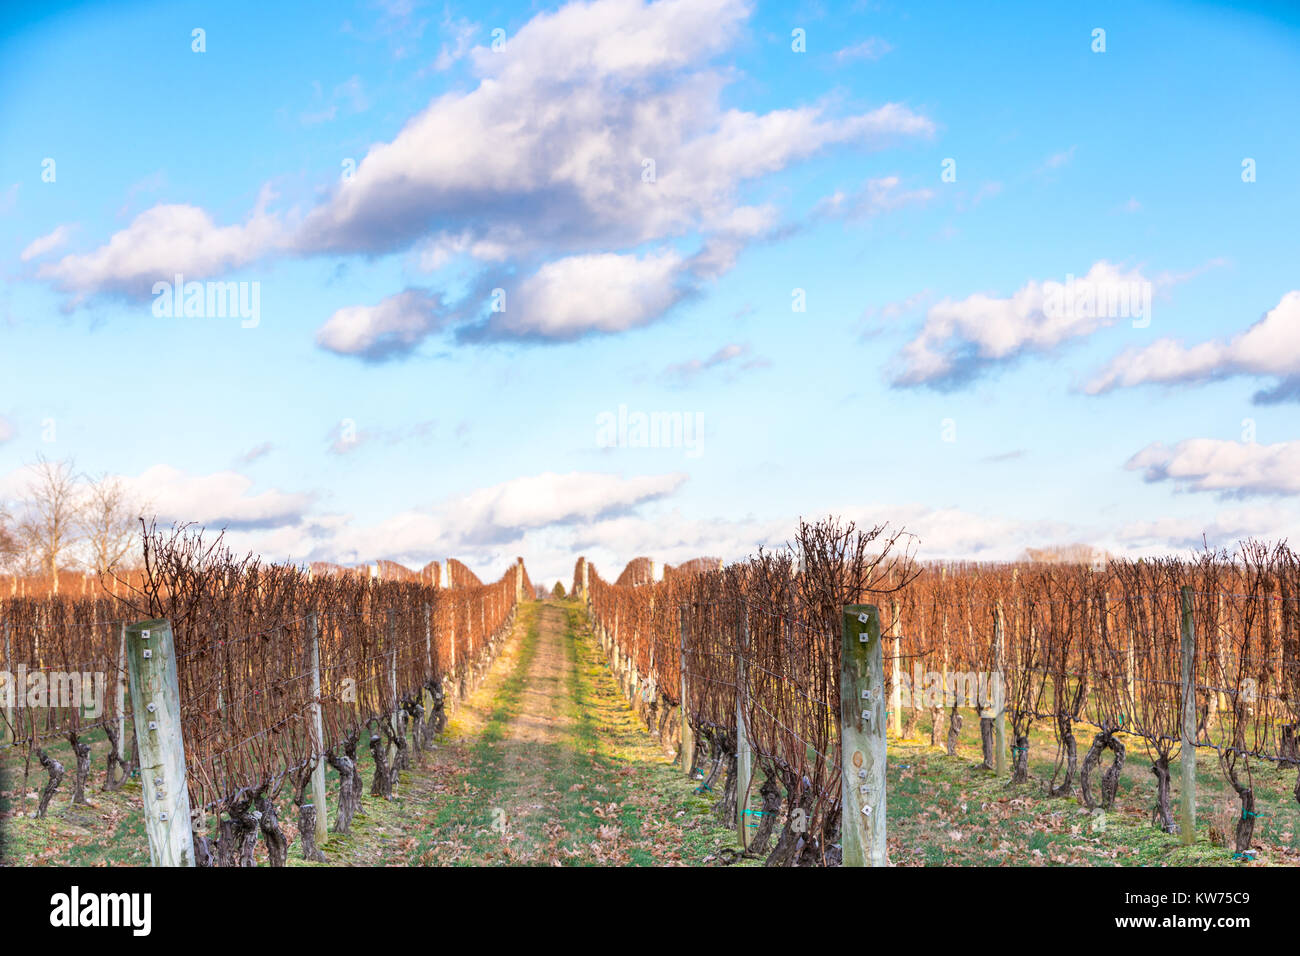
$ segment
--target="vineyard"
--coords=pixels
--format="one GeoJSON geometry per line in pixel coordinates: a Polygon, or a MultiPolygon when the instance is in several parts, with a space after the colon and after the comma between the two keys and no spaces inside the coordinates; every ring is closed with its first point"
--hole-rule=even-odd
{"type": "Polygon", "coordinates": [[[721,783],[720,817],[746,831],[745,813],[759,817],[746,851],[765,855],[769,865],[834,865],[839,862],[844,763],[840,728],[855,707],[840,708],[842,607],[869,603],[880,607],[890,727],[898,737],[924,714],[931,720],[931,743],[952,752],[967,715],[978,719],[985,768],[1007,774],[1010,784],[1025,784],[1031,735],[1052,735],[1058,755],[1047,789],[1052,796],[1076,796],[1086,808],[1111,808],[1124,764],[1139,743],[1150,761],[1152,824],[1170,834],[1180,830],[1171,802],[1170,763],[1185,745],[1213,752],[1241,807],[1232,836],[1236,857],[1249,860],[1256,818],[1254,776],[1259,767],[1300,767],[1300,562],[1288,547],[1245,543],[1234,553],[1206,553],[1193,560],[1110,561],[1103,565],[920,565],[904,547],[907,538],[880,526],[865,531],[824,522],[802,526],[792,547],[724,567],[698,562],[680,569],[666,568],[658,584],[629,567],[642,583],[606,583],[585,560],[578,560],[573,587],[586,596],[615,670],[646,724],[669,745],[681,746],[706,791],[721,783]],[[756,810],[738,791],[738,760],[748,750],[762,775],[756,810]]]}
{"type": "MultiPolygon", "coordinates": [[[[650,558],[635,559],[609,584],[585,557],[575,565],[570,608],[590,627],[609,672],[664,758],[676,762],[718,826],[739,833],[740,857],[782,867],[848,864],[846,820],[866,819],[870,863],[885,863],[885,752],[928,728],[930,751],[956,758],[962,734],[977,728],[982,770],[1007,786],[1107,812],[1115,805],[1124,768],[1146,761],[1151,829],[1195,839],[1195,753],[1210,754],[1237,805],[1228,839],[1236,860],[1254,859],[1258,774],[1300,767],[1300,560],[1289,548],[1252,542],[1191,558],[1079,563],[939,564],[918,562],[906,534],[883,526],[861,529],[830,520],[801,525],[791,546],[731,564],[707,557],[659,570],[650,558]],[[1045,742],[1056,751],[1048,776],[1031,774],[1030,746],[1045,742]],[[859,647],[876,649],[878,677],[851,667],[859,647]]],[[[145,531],[142,570],[101,580],[67,577],[43,590],[19,578],[0,582],[6,684],[1,694],[4,743],[37,787],[29,815],[43,819],[58,800],[84,805],[95,788],[111,793],[140,780],[152,858],[188,866],[250,866],[260,845],[271,866],[285,866],[295,833],[303,859],[324,862],[328,834],[348,834],[365,795],[390,800],[402,776],[434,748],[457,704],[481,686],[535,589],[520,558],[490,584],[456,560],[415,572],[388,561],[356,569],[265,564],[183,528],[145,531]],[[297,814],[293,835],[282,830],[276,803],[288,798],[297,814]],[[102,770],[91,768],[91,737],[107,740],[102,770]],[[70,747],[71,761],[59,761],[51,742],[70,747]],[[161,691],[173,666],[174,698],[161,691]],[[163,745],[174,721],[175,752],[163,745]]]]}
{"type": "MultiPolygon", "coordinates": [[[[194,827],[193,852],[198,865],[250,865],[260,831],[272,865],[284,865],[288,847],[275,812],[275,798],[286,791],[297,805],[305,858],[323,859],[314,838],[325,833],[323,780],[326,763],[339,774],[334,831],[347,834],[365,786],[358,773],[358,746],[368,747],[374,763],[373,796],[390,795],[397,775],[445,724],[447,707],[479,683],[511,622],[521,595],[532,591],[521,560],[495,583],[483,584],[459,562],[449,562],[455,588],[439,588],[422,580],[385,580],[378,566],[366,574],[330,568],[321,573],[237,558],[221,546],[183,528],[144,536],[144,572],[112,582],[111,592],[13,597],[0,600],[6,670],[28,696],[21,704],[11,690],[4,698],[4,737],[24,756],[24,777],[36,761],[47,775],[35,813],[44,817],[68,770],[44,749],[49,740],[65,739],[77,757],[72,780],[72,802],[84,804],[91,771],[86,736],[101,729],[110,741],[103,788],[113,790],[141,768],[141,737],[158,729],[133,707],[127,671],[128,621],[169,623],[179,695],[178,722],[184,745],[186,805],[195,819],[215,821],[208,836],[194,827]],[[88,716],[85,700],[94,679],[97,716],[88,716]]],[[[172,797],[157,789],[158,806],[172,797]]]]}

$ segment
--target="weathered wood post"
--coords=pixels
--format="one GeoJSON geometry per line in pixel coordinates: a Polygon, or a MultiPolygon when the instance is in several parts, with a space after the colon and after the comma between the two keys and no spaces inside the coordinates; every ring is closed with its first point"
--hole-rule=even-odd
{"type": "Polygon", "coordinates": [[[10,625],[5,621],[3,628],[6,679],[5,698],[5,705],[6,725],[9,730],[10,742],[16,742],[17,731],[14,722],[14,710],[16,697],[18,690],[15,683],[16,679],[12,659],[10,625]]]}
{"type": "Polygon", "coordinates": [[[680,667],[680,691],[681,697],[680,710],[681,732],[680,736],[681,742],[680,751],[683,772],[689,776],[694,762],[694,739],[689,720],[687,674],[688,664],[686,631],[687,609],[683,604],[679,609],[680,667]]]}
{"type": "Polygon", "coordinates": [[[996,604],[994,613],[995,635],[995,670],[994,693],[995,721],[994,725],[995,737],[995,754],[996,771],[1000,776],[1006,772],[1006,759],[1007,755],[1005,714],[1006,710],[1005,623],[1002,602],[1000,598],[996,604]]]}
{"type": "Polygon", "coordinates": [[[886,767],[885,694],[879,611],[874,605],[850,605],[843,608],[840,712],[842,751],[842,866],[887,866],[885,773],[886,767]]]}
{"type": "MultiPolygon", "coordinates": [[[[896,738],[901,738],[903,734],[902,727],[901,666],[902,668],[900,606],[896,599],[891,604],[892,621],[891,626],[893,665],[891,670],[894,676],[891,692],[891,720],[893,732],[896,738]]],[[[912,693],[917,693],[915,687],[912,693]]]]}
{"type": "Polygon", "coordinates": [[[115,692],[115,696],[118,758],[122,767],[126,766],[128,745],[126,739],[125,714],[125,702],[128,680],[126,658],[126,626],[123,622],[119,627],[119,646],[117,660],[117,667],[118,671],[115,692]]]}
{"type": "Polygon", "coordinates": [[[1181,679],[1182,701],[1181,760],[1182,777],[1181,838],[1183,844],[1192,844],[1195,840],[1196,805],[1196,752],[1195,747],[1196,725],[1196,701],[1194,683],[1195,636],[1193,612],[1193,588],[1184,585],[1181,589],[1181,679]]]}
{"type": "Polygon", "coordinates": [[[145,828],[148,837],[152,866],[194,867],[194,847],[184,748],[175,650],[171,624],[166,620],[147,620],[127,626],[127,660],[134,720],[140,758],[140,774],[144,797],[145,828]]]}
{"type": "MultiPolygon", "coordinates": [[[[464,698],[466,689],[463,677],[457,669],[457,645],[456,632],[457,609],[453,603],[449,616],[450,626],[448,642],[449,646],[449,665],[448,670],[449,678],[455,689],[455,699],[457,703],[464,698]]],[[[463,663],[459,666],[464,667],[463,663]]]]}
{"type": "Polygon", "coordinates": [[[311,666],[312,672],[311,691],[312,695],[311,714],[315,762],[312,773],[312,800],[315,810],[315,840],[318,848],[324,845],[328,838],[325,742],[323,724],[323,711],[321,697],[321,665],[317,615],[314,611],[307,617],[307,634],[311,649],[311,666]]]}
{"type": "Polygon", "coordinates": [[[739,650],[737,656],[736,695],[737,772],[736,812],[739,840],[742,851],[748,848],[748,801],[752,780],[752,748],[747,729],[748,693],[747,680],[747,657],[749,652],[750,640],[748,607],[742,610],[739,631],[739,650]]]}

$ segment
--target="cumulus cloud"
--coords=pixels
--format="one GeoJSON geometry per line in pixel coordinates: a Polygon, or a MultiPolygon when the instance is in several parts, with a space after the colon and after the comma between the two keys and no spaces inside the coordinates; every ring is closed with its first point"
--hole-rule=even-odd
{"type": "MultiPolygon", "coordinates": [[[[291,227],[261,203],[244,224],[221,227],[196,205],[161,205],[147,211],[98,249],[43,266],[37,273],[79,299],[95,293],[148,296],[153,283],[180,273],[197,280],[272,253],[377,255],[412,250],[421,269],[440,270],[458,256],[503,276],[524,276],[505,313],[490,313],[480,299],[463,338],[569,339],[593,332],[618,332],[653,322],[701,284],[728,271],[747,244],[776,230],[777,210],[737,198],[754,182],[837,145],[878,149],[902,138],[929,137],[935,129],[930,119],[896,102],[849,114],[825,102],[760,112],[724,107],[724,91],[737,76],[712,60],[735,43],[751,11],[749,0],[594,0],[536,14],[497,50],[471,45],[472,24],[448,20],[443,27],[454,42],[439,53],[435,69],[465,59],[476,81],[436,97],[389,140],[372,145],[352,175],[291,227]],[[680,240],[699,244],[693,256],[671,250],[680,240]],[[594,294],[579,276],[600,286],[594,294]]],[[[322,346],[367,359],[387,358],[410,349],[429,329],[428,317],[406,316],[393,331],[377,328],[376,308],[350,307],[331,318],[322,346]]],[[[349,80],[334,95],[364,107],[360,88],[349,80]]]]}
{"type": "Polygon", "coordinates": [[[689,261],[671,249],[641,256],[606,253],[571,256],[549,262],[507,294],[502,311],[493,312],[483,327],[462,332],[465,337],[571,340],[593,332],[617,333],[649,324],[690,294],[695,284],[689,261]]]}
{"type": "Polygon", "coordinates": [[[1152,284],[1137,270],[1125,271],[1105,261],[1098,261],[1084,277],[1063,282],[1031,280],[1009,298],[977,293],[957,302],[948,297],[930,307],[919,334],[899,353],[900,369],[893,381],[894,386],[926,386],[943,390],[960,387],[995,367],[1008,365],[1028,354],[1047,354],[1073,340],[1085,337],[1127,316],[1149,314],[1152,284]]]}
{"type": "Polygon", "coordinates": [[[354,356],[373,362],[380,362],[409,352],[444,324],[445,312],[439,297],[418,289],[407,289],[384,299],[374,306],[348,306],[338,310],[316,331],[317,346],[340,355],[354,356]]]}
{"type": "MultiPolygon", "coordinates": [[[[314,560],[332,560],[347,563],[381,556],[418,565],[442,554],[472,560],[477,568],[502,560],[511,549],[530,556],[529,546],[543,542],[567,542],[587,529],[628,517],[639,507],[672,496],[687,478],[679,474],[628,477],[598,472],[545,473],[514,479],[445,500],[430,509],[405,511],[372,525],[358,526],[337,517],[317,527],[318,537],[303,535],[291,542],[298,551],[314,560]]],[[[573,551],[566,559],[571,567],[573,551]]]]}
{"type": "Polygon", "coordinates": [[[77,302],[92,294],[112,294],[139,301],[151,297],[154,282],[172,282],[178,273],[188,280],[201,280],[244,265],[278,248],[285,238],[281,220],[265,208],[274,196],[266,186],[249,218],[242,224],[220,227],[203,209],[190,205],[157,205],[139,214],[128,227],[114,234],[105,245],[85,254],[70,254],[38,268],[37,276],[51,281],[77,302]]]}
{"type": "Polygon", "coordinates": [[[625,512],[645,502],[668,496],[680,488],[687,478],[681,473],[628,478],[604,473],[587,472],[547,473],[519,478],[472,493],[452,506],[456,526],[480,534],[507,533],[550,525],[580,522],[625,512]]]}
{"type": "Polygon", "coordinates": [[[164,521],[195,522],[212,528],[227,527],[242,529],[272,528],[299,523],[311,503],[311,496],[270,490],[252,494],[253,480],[235,471],[225,471],[204,475],[194,475],[169,465],[158,464],[135,476],[121,476],[131,499],[149,502],[150,511],[164,521]]]}
{"type": "Polygon", "coordinates": [[[1125,467],[1131,470],[1141,470],[1146,482],[1172,482],[1177,490],[1218,493],[1223,496],[1286,495],[1300,493],[1300,440],[1270,444],[1247,443],[1210,439],[1189,439],[1170,447],[1158,442],[1149,445],[1130,458],[1125,467]]]}
{"type": "Polygon", "coordinates": [[[1086,385],[1088,394],[1101,394],[1115,389],[1147,384],[1176,384],[1212,382],[1235,376],[1264,376],[1278,379],[1273,387],[1257,392],[1254,397],[1256,404],[1271,404],[1283,401],[1300,401],[1300,289],[1285,293],[1276,306],[1243,332],[1227,340],[1211,340],[1189,346],[1171,338],[1161,339],[1144,348],[1127,350],[1115,358],[1086,385]]]}
{"type": "Polygon", "coordinates": [[[475,89],[439,96],[391,141],[374,145],[359,165],[356,176],[307,217],[297,241],[307,251],[376,253],[401,248],[427,235],[455,237],[471,249],[477,242],[522,257],[625,248],[689,232],[732,212],[740,183],[775,172],[836,142],[878,146],[894,136],[929,135],[932,122],[895,103],[861,115],[832,116],[820,105],[759,114],[721,107],[719,99],[727,78],[709,68],[709,59],[732,43],[750,9],[740,0],[598,0],[536,15],[496,53],[479,46],[468,55],[480,80],[475,89]]]}

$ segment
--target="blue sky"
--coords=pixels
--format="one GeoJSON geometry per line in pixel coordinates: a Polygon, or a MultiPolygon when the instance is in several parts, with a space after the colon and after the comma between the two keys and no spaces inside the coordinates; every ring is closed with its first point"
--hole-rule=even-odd
{"type": "Polygon", "coordinates": [[[1300,531],[1300,257],[1300,18],[1279,5],[1135,4],[796,3],[438,4],[389,3],[62,5],[0,20],[0,259],[0,497],[17,500],[37,454],[120,477],[162,517],[230,527],[231,543],[278,558],[423,562],[455,555],[486,572],[523,553],[535,577],[567,577],[579,552],[612,571],[640,553],[673,563],[706,553],[733,558],[789,539],[798,518],[828,513],[907,527],[923,557],[1012,558],[1029,546],[1081,541],[1119,553],[1150,553],[1300,531]],[[154,288],[180,272],[187,282],[257,284],[258,316],[156,316],[154,288]],[[624,405],[628,413],[681,412],[703,426],[693,447],[606,447],[596,422],[624,405]],[[1060,305],[1059,284],[1151,301],[1145,317],[1060,305]]]}

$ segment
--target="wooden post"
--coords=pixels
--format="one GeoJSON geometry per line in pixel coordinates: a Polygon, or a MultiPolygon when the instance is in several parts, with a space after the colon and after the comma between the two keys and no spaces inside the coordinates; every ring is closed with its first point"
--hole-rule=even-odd
{"type": "Polygon", "coordinates": [[[183,738],[175,651],[171,624],[166,620],[148,620],[127,626],[127,660],[144,798],[145,827],[149,842],[152,866],[194,867],[194,847],[183,738]]]}
{"type": "MultiPolygon", "coordinates": [[[[891,690],[891,721],[894,734],[896,738],[902,738],[902,718],[901,677],[902,658],[901,651],[901,635],[900,608],[897,600],[892,600],[891,605],[892,621],[891,625],[892,647],[893,660],[892,671],[894,678],[891,690]]],[[[912,689],[915,694],[917,689],[912,689]]]]}
{"type": "MultiPolygon", "coordinates": [[[[434,678],[434,672],[432,657],[432,646],[431,625],[432,607],[427,602],[424,606],[424,612],[426,647],[426,683],[434,678]]],[[[425,714],[429,713],[432,708],[433,699],[431,693],[426,686],[421,688],[421,696],[425,714]]]]}
{"type": "Polygon", "coordinates": [[[842,866],[887,866],[885,773],[886,767],[885,696],[881,630],[878,609],[872,605],[848,605],[842,611],[841,711],[842,769],[842,866]]]}
{"type": "Polygon", "coordinates": [[[450,621],[450,631],[448,639],[449,649],[449,655],[448,670],[449,682],[455,683],[457,690],[457,697],[460,698],[460,685],[459,681],[451,681],[457,673],[456,634],[456,614],[453,607],[453,612],[449,615],[450,621]]]}
{"type": "Polygon", "coordinates": [[[389,703],[393,720],[394,729],[397,729],[397,715],[399,694],[398,689],[397,664],[397,647],[395,617],[395,612],[390,608],[386,615],[386,642],[389,659],[389,671],[392,693],[389,703]]]}
{"type": "Polygon", "coordinates": [[[9,733],[11,745],[16,744],[17,730],[14,724],[14,712],[16,697],[18,692],[12,659],[11,644],[11,628],[7,621],[3,626],[5,658],[6,682],[5,705],[6,725],[9,729],[9,733]]]}
{"type": "MultiPolygon", "coordinates": [[[[1224,596],[1221,592],[1217,597],[1217,611],[1216,618],[1217,630],[1214,636],[1214,641],[1217,646],[1217,656],[1220,679],[1215,681],[1216,685],[1236,686],[1235,677],[1230,679],[1227,658],[1227,650],[1229,642],[1226,638],[1229,632],[1224,623],[1224,596]]],[[[1227,711],[1231,706],[1231,702],[1221,688],[1217,693],[1217,707],[1219,712],[1227,711]]]]}
{"type": "Polygon", "coordinates": [[[994,687],[996,772],[1000,775],[1005,773],[1007,769],[1006,725],[1005,720],[1006,685],[1005,664],[1005,629],[1003,607],[1000,598],[996,604],[994,615],[995,619],[995,683],[994,687]]]}
{"type": "Polygon", "coordinates": [[[742,851],[748,848],[748,801],[752,780],[753,756],[746,724],[746,715],[748,708],[748,699],[746,658],[749,652],[750,638],[748,623],[748,608],[741,612],[739,650],[737,657],[736,693],[737,772],[736,811],[739,840],[742,851]]]}
{"type": "Polygon", "coordinates": [[[688,660],[687,655],[686,626],[687,610],[684,604],[679,609],[680,667],[680,695],[681,745],[680,749],[683,773],[690,775],[694,756],[694,740],[689,721],[687,678],[688,660]]]}
{"type": "Polygon", "coordinates": [[[127,759],[129,745],[126,740],[125,709],[125,700],[128,681],[126,659],[126,626],[123,622],[119,627],[119,645],[117,661],[118,671],[115,694],[118,757],[124,766],[127,759]]]}
{"type": "Polygon", "coordinates": [[[312,701],[311,709],[312,731],[314,736],[315,760],[312,775],[312,799],[315,810],[315,836],[317,845],[322,846],[328,838],[325,741],[323,725],[323,712],[321,698],[321,667],[317,615],[313,611],[307,617],[307,632],[311,650],[312,681],[311,685],[312,701]]]}
{"type": "Polygon", "coordinates": [[[1196,799],[1196,754],[1195,750],[1196,718],[1194,679],[1195,637],[1193,610],[1193,588],[1184,585],[1181,589],[1182,724],[1181,739],[1182,796],[1181,817],[1181,839],[1184,844],[1195,843],[1196,799]]]}

